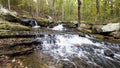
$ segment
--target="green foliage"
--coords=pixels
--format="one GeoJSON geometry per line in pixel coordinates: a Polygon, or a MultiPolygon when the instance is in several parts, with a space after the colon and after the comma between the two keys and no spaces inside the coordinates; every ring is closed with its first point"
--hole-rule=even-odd
{"type": "MultiPolygon", "coordinates": [[[[96,0],[80,0],[82,1],[81,10],[81,20],[83,21],[92,22],[96,22],[96,23],[100,22],[104,23],[105,22],[109,22],[113,19],[114,20],[120,17],[120,0],[98,0],[99,2],[99,12],[97,15],[97,11],[96,4],[97,6],[96,0]]],[[[53,2],[54,0],[38,0],[39,2],[38,1],[39,7],[39,16],[42,17],[46,17],[44,16],[48,15],[52,16],[52,13],[54,13],[54,18],[57,20],[62,20],[63,14],[64,12],[64,20],[66,21],[77,20],[77,13],[78,15],[77,7],[78,5],[76,0],[55,0],[55,2],[54,6],[53,7],[53,2]],[[54,9],[54,11],[50,11],[53,9],[54,9]]],[[[10,2],[11,6],[20,8],[25,11],[29,12],[29,14],[33,15],[35,18],[36,12],[36,2],[32,0],[10,0],[10,2]]],[[[9,1],[7,0],[0,0],[0,2],[4,7],[8,8],[7,2],[9,1]]],[[[119,22],[119,20],[115,21],[118,22],[119,22]]]]}

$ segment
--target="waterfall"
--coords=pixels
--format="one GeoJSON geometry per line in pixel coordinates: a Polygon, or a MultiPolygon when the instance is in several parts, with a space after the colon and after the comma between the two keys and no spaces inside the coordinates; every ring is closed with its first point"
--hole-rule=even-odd
{"type": "MultiPolygon", "coordinates": [[[[84,68],[112,68],[116,68],[120,67],[120,44],[114,44],[106,42],[97,41],[93,39],[92,39],[89,37],[85,38],[87,37],[81,37],[77,34],[45,34],[44,37],[36,38],[41,42],[42,42],[41,46],[39,46],[38,53],[39,51],[47,54],[48,54],[54,58],[54,59],[58,60],[58,63],[64,61],[68,62],[74,65],[75,66],[80,63],[80,64],[82,67],[85,63],[86,67],[84,68]],[[105,55],[105,51],[107,50],[111,50],[107,52],[111,52],[114,56],[114,57],[109,56],[110,53],[107,54],[109,55],[105,55]],[[40,48],[42,45],[42,49],[40,48]],[[77,64],[75,63],[78,62],[77,64]]],[[[80,68],[79,65],[78,68],[80,68]]],[[[75,68],[77,68],[76,66],[75,68]]]]}
{"type": "Polygon", "coordinates": [[[36,21],[33,21],[32,28],[40,28],[40,25],[39,27],[36,21]]]}

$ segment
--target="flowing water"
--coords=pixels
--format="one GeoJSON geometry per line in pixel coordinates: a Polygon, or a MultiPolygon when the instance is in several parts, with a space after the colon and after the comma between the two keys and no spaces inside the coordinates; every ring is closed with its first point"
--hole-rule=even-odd
{"type": "Polygon", "coordinates": [[[64,24],[60,24],[52,28],[52,30],[55,30],[62,31],[67,29],[62,25],[64,24]]]}
{"type": "Polygon", "coordinates": [[[37,38],[38,41],[43,43],[35,50],[37,52],[41,52],[47,54],[49,54],[50,57],[53,57],[54,60],[57,60],[57,63],[65,61],[71,63],[74,67],[71,68],[82,68],[79,66],[83,66],[83,68],[119,68],[120,66],[120,46],[119,44],[115,44],[104,42],[100,42],[91,38],[83,37],[82,37],[77,34],[45,34],[44,37],[37,38]],[[110,51],[114,56],[113,57],[109,56],[108,56],[104,54],[106,50],[110,51]]]}
{"type": "MultiPolygon", "coordinates": [[[[41,42],[38,47],[36,47],[34,55],[27,57],[28,64],[27,62],[26,66],[29,68],[120,68],[120,44],[115,44],[107,42],[100,41],[93,38],[87,35],[83,35],[86,37],[82,37],[82,36],[78,34],[73,32],[68,32],[64,33],[60,32],[62,33],[46,33],[41,35],[43,36],[37,36],[36,40],[38,41],[36,42],[41,42]]],[[[58,29],[58,27],[57,25],[57,29],[53,28],[55,30],[63,30],[63,26],[62,29],[58,29]]],[[[60,27],[63,25],[58,26],[60,27]]]]}
{"type": "Polygon", "coordinates": [[[31,28],[40,28],[40,27],[37,23],[36,21],[32,21],[35,23],[31,24],[34,26],[31,28]]]}

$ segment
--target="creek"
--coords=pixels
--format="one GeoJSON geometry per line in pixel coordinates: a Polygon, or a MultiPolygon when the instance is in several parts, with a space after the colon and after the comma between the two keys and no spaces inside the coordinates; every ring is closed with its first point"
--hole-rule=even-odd
{"type": "Polygon", "coordinates": [[[50,33],[42,34],[42,36],[39,36],[39,34],[36,38],[37,42],[38,42],[42,43],[34,49],[34,54],[32,54],[26,57],[26,59],[24,61],[25,65],[29,67],[27,68],[119,68],[120,66],[120,44],[116,44],[102,41],[95,39],[90,36],[86,35],[84,35],[84,37],[73,31],[71,32],[62,32],[63,26],[60,25],[60,29],[62,26],[62,30],[61,28],[60,30],[58,26],[57,29],[54,28],[53,30],[58,30],[59,33],[50,33]]]}

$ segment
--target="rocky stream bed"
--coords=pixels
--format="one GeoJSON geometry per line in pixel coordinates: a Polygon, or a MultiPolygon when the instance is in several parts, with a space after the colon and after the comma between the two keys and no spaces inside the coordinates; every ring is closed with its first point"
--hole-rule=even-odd
{"type": "Polygon", "coordinates": [[[64,21],[53,21],[52,19],[48,18],[40,18],[36,20],[36,19],[26,17],[22,17],[22,18],[14,12],[9,11],[3,8],[1,8],[0,17],[0,68],[119,68],[120,66],[120,23],[97,24],[91,23],[82,23],[78,28],[77,25],[78,25],[77,21],[72,21],[68,22],[64,21]]]}
{"type": "Polygon", "coordinates": [[[7,31],[5,36],[1,36],[0,43],[0,63],[1,61],[0,67],[3,68],[89,68],[87,67],[94,68],[105,68],[105,67],[117,68],[120,66],[119,63],[119,50],[120,45],[118,44],[109,43],[98,40],[96,39],[95,41],[92,37],[92,34],[91,36],[87,34],[74,31],[57,31],[46,29],[34,29],[36,30],[28,31],[11,31],[13,32],[7,31]],[[110,50],[110,55],[108,52],[108,55],[104,55],[104,50],[110,50]],[[113,59],[111,56],[110,56],[111,54],[115,55],[113,59]],[[8,34],[9,34],[12,33],[11,35],[7,35],[8,34]],[[95,56],[91,56],[91,54],[93,55],[95,56]],[[103,64],[103,60],[105,60],[104,62],[103,64]],[[103,58],[100,58],[101,57],[103,58]],[[102,65],[104,66],[101,66],[102,65]]]}

